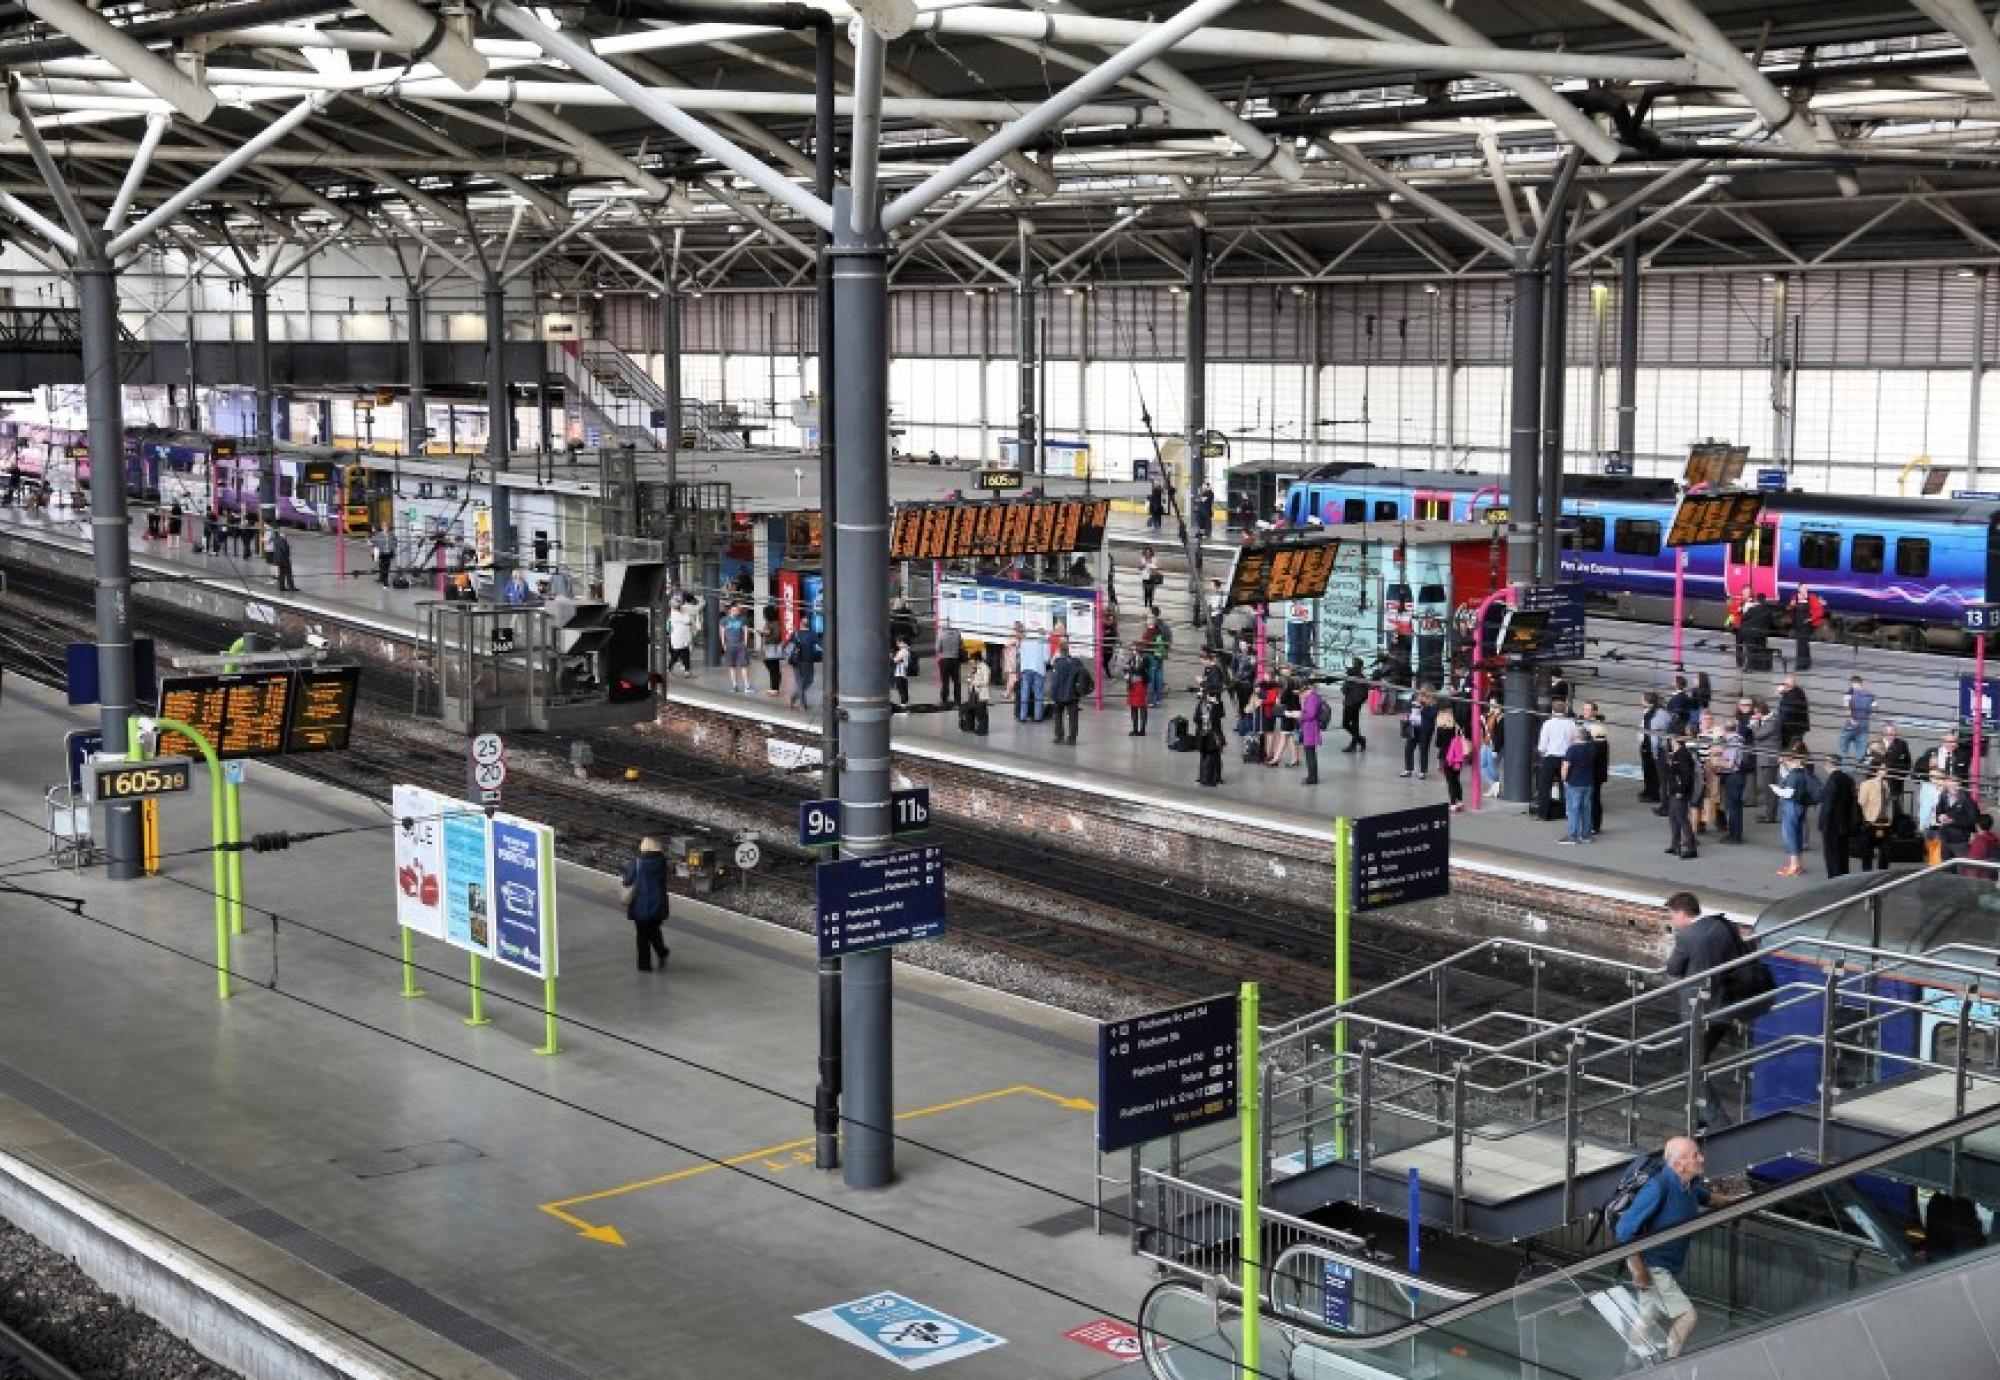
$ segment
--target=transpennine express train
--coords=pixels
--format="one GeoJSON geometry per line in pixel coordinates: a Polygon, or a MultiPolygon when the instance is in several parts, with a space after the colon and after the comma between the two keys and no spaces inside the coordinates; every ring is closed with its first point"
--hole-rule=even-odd
{"type": "MultiPolygon", "coordinates": [[[[128,498],[144,503],[180,503],[189,512],[229,512],[257,506],[258,464],[245,442],[205,434],[136,426],[125,431],[123,456],[128,498]]],[[[372,523],[392,520],[392,470],[363,463],[345,450],[282,441],[275,443],[278,478],[278,521],[284,525],[325,529],[339,510],[350,533],[367,533],[372,523]]],[[[14,466],[26,480],[88,491],[93,476],[86,432],[32,423],[0,420],[0,461],[14,466]]]]}
{"type": "MultiPolygon", "coordinates": [[[[1766,494],[1757,535],[1735,543],[1686,548],[1685,590],[1690,620],[1719,626],[1729,602],[1750,591],[1766,599],[1789,600],[1803,583],[1819,595],[1844,635],[1901,647],[1961,647],[1963,606],[2000,600],[2000,502],[1927,498],[1868,498],[1775,491],[1766,494]]],[[[1677,550],[1663,545],[1681,489],[1673,480],[1589,475],[1564,478],[1561,571],[1628,617],[1663,619],[1671,616],[1677,550]]],[[[1469,523],[1508,503],[1504,477],[1333,464],[1303,475],[1287,491],[1284,513],[1288,526],[1427,519],[1469,523]]]]}

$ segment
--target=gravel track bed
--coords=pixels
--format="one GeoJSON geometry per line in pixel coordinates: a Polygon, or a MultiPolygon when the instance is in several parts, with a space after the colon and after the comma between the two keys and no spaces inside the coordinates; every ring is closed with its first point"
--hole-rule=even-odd
{"type": "MultiPolygon", "coordinates": [[[[229,1380],[237,1374],[214,1363],[149,1318],[97,1286],[75,1264],[4,1220],[0,1220],[0,1320],[89,1380],[229,1380]]],[[[0,1360],[0,1380],[27,1373],[0,1360]]]]}

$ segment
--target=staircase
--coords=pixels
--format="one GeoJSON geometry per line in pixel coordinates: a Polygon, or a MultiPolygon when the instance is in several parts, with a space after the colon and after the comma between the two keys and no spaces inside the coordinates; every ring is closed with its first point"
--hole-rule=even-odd
{"type": "MultiPolygon", "coordinates": [[[[644,450],[660,450],[660,430],[668,410],[668,395],[637,361],[613,344],[600,340],[551,344],[551,372],[560,375],[577,414],[608,437],[644,450]]],[[[748,449],[743,433],[732,429],[731,409],[718,409],[695,399],[681,399],[681,449],[707,451],[748,449]]]]}

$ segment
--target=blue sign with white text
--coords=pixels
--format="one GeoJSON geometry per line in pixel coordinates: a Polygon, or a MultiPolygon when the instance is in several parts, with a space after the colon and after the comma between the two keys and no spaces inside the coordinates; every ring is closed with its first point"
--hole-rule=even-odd
{"type": "Polygon", "coordinates": [[[929,846],[887,854],[819,863],[816,869],[817,930],[821,958],[880,948],[933,937],[945,930],[945,872],[942,846],[929,846]]]}
{"type": "Polygon", "coordinates": [[[1351,1266],[1330,1259],[1323,1262],[1323,1297],[1322,1320],[1330,1327],[1343,1331],[1351,1330],[1354,1271],[1351,1266]]]}
{"type": "Polygon", "coordinates": [[[82,777],[85,760],[91,755],[100,752],[103,746],[103,737],[100,730],[76,730],[65,735],[65,746],[70,787],[73,793],[80,794],[82,790],[82,777]]]}
{"type": "Polygon", "coordinates": [[[490,824],[491,874],[494,893],[494,955],[498,962],[535,976],[546,976],[545,915],[545,889],[548,885],[539,833],[533,825],[507,816],[496,816],[490,824]]]}
{"type": "Polygon", "coordinates": [[[1970,603],[1962,607],[1963,631],[1978,635],[1988,635],[2000,631],[2000,604],[1970,603]]]}
{"type": "MultiPolygon", "coordinates": [[[[1962,672],[1959,676],[1958,714],[1960,724],[1971,724],[1976,711],[1973,703],[1975,678],[1970,674],[1962,672]]],[[[2000,709],[2000,680],[1990,677],[1985,680],[1982,706],[1984,725],[1990,728],[2000,723],[2000,716],[1996,716],[1996,709],[2000,709]]]]}
{"type": "Polygon", "coordinates": [[[491,924],[489,858],[486,817],[476,812],[446,814],[442,824],[444,874],[443,891],[446,941],[456,946],[490,956],[493,950],[491,924]]]}
{"type": "MultiPolygon", "coordinates": [[[[843,819],[842,804],[837,798],[800,802],[798,822],[798,839],[800,846],[810,848],[832,846],[839,842],[843,819]]],[[[923,831],[929,828],[931,819],[929,790],[920,787],[892,792],[892,833],[898,835],[923,831]]]]}

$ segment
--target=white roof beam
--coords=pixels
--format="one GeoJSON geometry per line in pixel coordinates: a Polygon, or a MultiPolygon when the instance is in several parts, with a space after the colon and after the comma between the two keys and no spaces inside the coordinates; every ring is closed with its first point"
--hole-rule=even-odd
{"type": "Polygon", "coordinates": [[[93,11],[72,0],[23,0],[23,8],[115,67],[120,72],[197,123],[208,121],[217,107],[215,93],[93,11]]]}

